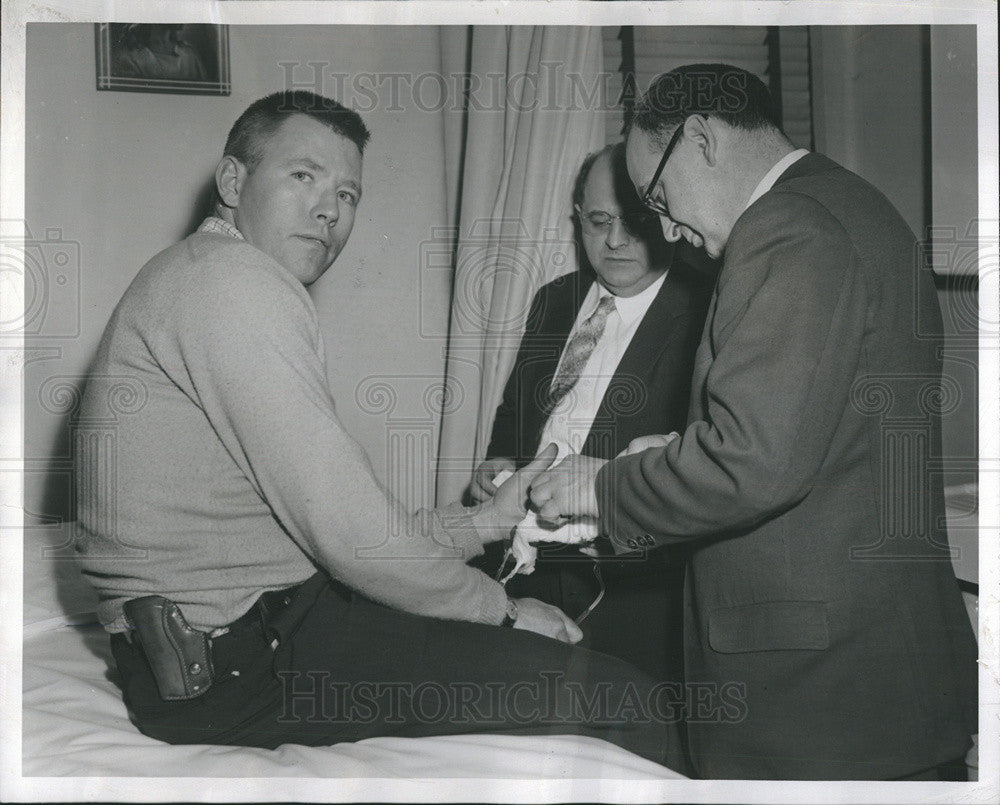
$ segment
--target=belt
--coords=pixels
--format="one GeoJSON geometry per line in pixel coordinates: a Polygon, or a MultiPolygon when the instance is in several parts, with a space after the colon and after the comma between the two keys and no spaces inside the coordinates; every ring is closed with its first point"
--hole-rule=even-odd
{"type": "Polygon", "coordinates": [[[210,637],[215,638],[231,632],[236,632],[257,626],[264,627],[268,616],[282,610],[290,604],[303,583],[285,589],[266,592],[261,595],[248,611],[231,623],[226,626],[216,629],[210,633],[210,637]]]}
{"type": "MultiPolygon", "coordinates": [[[[225,634],[239,632],[255,626],[264,626],[267,616],[283,609],[290,604],[298,590],[303,586],[304,582],[288,588],[272,591],[264,592],[244,614],[229,624],[215,629],[208,633],[210,638],[220,637],[225,634]]],[[[129,643],[133,642],[135,635],[135,629],[129,629],[120,633],[129,643]]]]}

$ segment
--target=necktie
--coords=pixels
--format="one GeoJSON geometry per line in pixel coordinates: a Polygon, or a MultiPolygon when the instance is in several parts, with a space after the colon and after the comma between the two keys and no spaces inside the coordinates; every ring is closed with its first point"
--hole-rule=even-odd
{"type": "Polygon", "coordinates": [[[573,336],[568,344],[562,362],[549,392],[548,407],[551,412],[575,385],[594,350],[604,330],[608,316],[615,307],[614,297],[606,294],[601,299],[596,311],[588,317],[573,336]]]}

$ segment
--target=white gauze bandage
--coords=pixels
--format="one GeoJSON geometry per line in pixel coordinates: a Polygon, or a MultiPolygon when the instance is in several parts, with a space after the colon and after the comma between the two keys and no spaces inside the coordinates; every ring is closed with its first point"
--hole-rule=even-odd
{"type": "MultiPolygon", "coordinates": [[[[501,566],[505,567],[509,556],[513,556],[516,565],[500,581],[503,585],[516,574],[531,574],[534,570],[537,557],[537,549],[534,545],[541,542],[581,545],[581,551],[588,553],[586,546],[598,537],[598,518],[587,516],[575,517],[559,526],[539,521],[537,512],[529,510],[521,522],[516,526],[512,543],[501,566]]],[[[514,474],[509,470],[503,470],[493,478],[494,485],[499,486],[514,474]]]]}

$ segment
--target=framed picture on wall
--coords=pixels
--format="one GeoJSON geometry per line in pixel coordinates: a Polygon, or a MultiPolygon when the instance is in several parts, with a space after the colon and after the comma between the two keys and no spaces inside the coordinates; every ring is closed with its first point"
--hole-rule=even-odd
{"type": "Polygon", "coordinates": [[[228,96],[231,90],[229,64],[228,26],[207,24],[160,24],[100,23],[95,25],[97,89],[108,91],[131,91],[228,96]]]}

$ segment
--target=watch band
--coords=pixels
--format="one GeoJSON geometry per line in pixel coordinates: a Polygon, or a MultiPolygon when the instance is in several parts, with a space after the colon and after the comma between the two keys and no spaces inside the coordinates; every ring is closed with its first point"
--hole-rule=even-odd
{"type": "Polygon", "coordinates": [[[515,600],[509,597],[508,596],[505,616],[501,623],[501,627],[512,627],[516,621],[518,616],[518,608],[515,600]]]}

